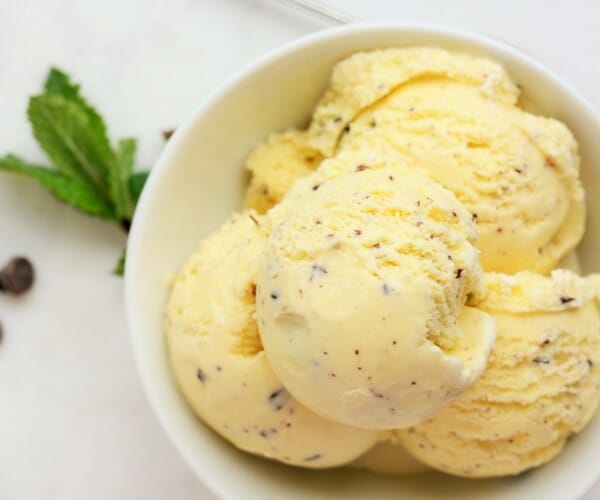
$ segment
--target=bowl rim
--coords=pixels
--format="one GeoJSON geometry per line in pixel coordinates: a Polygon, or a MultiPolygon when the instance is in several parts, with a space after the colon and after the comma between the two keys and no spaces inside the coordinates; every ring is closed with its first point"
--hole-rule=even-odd
{"type": "MultiPolygon", "coordinates": [[[[137,297],[137,288],[134,282],[135,255],[141,253],[142,223],[146,218],[145,214],[152,203],[153,194],[160,182],[162,174],[167,170],[172,158],[193,126],[212,105],[254,73],[291,54],[311,46],[326,42],[336,38],[376,31],[395,31],[437,37],[444,37],[469,44],[485,51],[494,51],[516,61],[542,76],[586,110],[589,116],[600,129],[600,119],[589,102],[565,80],[520,48],[506,41],[476,32],[427,23],[381,22],[358,22],[350,24],[323,29],[295,39],[271,50],[246,64],[207,95],[180,124],[155,162],[137,205],[127,243],[127,263],[124,276],[125,284],[124,302],[131,347],[142,387],[152,409],[168,439],[196,476],[217,498],[231,498],[230,492],[219,481],[215,480],[209,469],[199,471],[192,456],[192,449],[176,425],[172,423],[165,405],[153,386],[153,371],[141,353],[144,340],[144,331],[138,324],[136,309],[137,297]]],[[[581,497],[590,489],[600,476],[580,482],[572,492],[573,499],[581,497]]]]}

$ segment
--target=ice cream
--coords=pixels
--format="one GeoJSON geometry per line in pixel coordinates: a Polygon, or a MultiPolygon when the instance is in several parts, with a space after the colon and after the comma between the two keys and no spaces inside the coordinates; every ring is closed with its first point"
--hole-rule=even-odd
{"type": "Polygon", "coordinates": [[[350,466],[382,474],[391,475],[406,475],[424,472],[431,469],[408,453],[401,444],[394,440],[386,440],[376,445],[370,450],[350,464],[350,466]]]}
{"type": "MultiPolygon", "coordinates": [[[[326,157],[333,157],[341,151],[371,156],[373,162],[381,158],[422,170],[453,192],[469,211],[477,217],[483,270],[511,273],[526,269],[544,273],[556,267],[559,260],[574,249],[583,234],[585,216],[576,142],[567,128],[558,121],[526,113],[516,106],[520,91],[500,65],[489,60],[432,48],[414,47],[388,49],[356,54],[338,63],[334,69],[329,88],[315,110],[308,132],[302,138],[303,148],[309,146],[326,157]]],[[[281,173],[259,181],[270,190],[281,192],[281,173]]],[[[295,177],[307,174],[307,170],[294,167],[288,171],[295,177]]],[[[289,187],[291,180],[287,176],[283,185],[289,187]]]]}
{"type": "Polygon", "coordinates": [[[171,365],[177,384],[194,412],[215,431],[242,450],[291,464],[315,468],[328,467],[348,463],[373,446],[380,436],[378,432],[351,428],[325,419],[306,409],[291,396],[271,369],[263,351],[254,317],[256,276],[258,268],[258,258],[266,239],[259,214],[249,211],[232,217],[220,230],[204,241],[197,252],[188,260],[175,281],[166,312],[166,334],[171,365]]]}
{"type": "Polygon", "coordinates": [[[280,201],[283,196],[289,189],[294,181],[311,173],[319,164],[322,159],[321,153],[307,145],[307,131],[291,129],[285,132],[271,134],[264,143],[259,144],[248,157],[245,164],[245,169],[251,172],[251,181],[246,192],[245,201],[245,207],[255,209],[258,213],[263,213],[280,201]]]}
{"type": "Polygon", "coordinates": [[[583,279],[564,269],[546,277],[525,272],[512,276],[489,274],[484,281],[484,293],[475,299],[478,307],[489,312],[497,323],[497,341],[488,367],[483,376],[453,404],[438,413],[431,419],[412,428],[398,432],[401,442],[416,458],[433,467],[452,474],[470,477],[484,477],[516,474],[549,461],[560,452],[569,437],[581,431],[594,414],[600,401],[600,318],[595,298],[600,289],[598,276],[583,279]]]}
{"type": "Polygon", "coordinates": [[[310,192],[293,199],[292,206],[285,200],[269,212],[273,227],[262,254],[257,285],[257,317],[264,350],[276,374],[291,394],[309,408],[327,418],[356,427],[388,429],[411,425],[428,417],[462,393],[483,372],[494,342],[494,325],[487,314],[465,306],[467,294],[475,292],[482,274],[475,245],[476,229],[472,217],[449,191],[420,173],[394,166],[374,168],[347,158],[349,172],[324,182],[320,172],[300,182],[310,187],[310,192]]]}
{"type": "Polygon", "coordinates": [[[170,360],[177,384],[195,414],[216,432],[242,450],[293,465],[316,468],[351,465],[385,473],[410,473],[430,467],[459,476],[486,477],[516,474],[546,462],[559,453],[570,436],[584,428],[600,404],[600,315],[595,301],[600,294],[600,276],[582,277],[558,267],[579,271],[574,250],[583,234],[585,219],[577,143],[564,124],[519,108],[519,88],[500,65],[487,59],[435,48],[413,47],[359,52],[338,63],[308,128],[273,133],[249,155],[244,168],[252,174],[243,211],[205,241],[178,274],[167,306],[166,329],[170,360]]]}

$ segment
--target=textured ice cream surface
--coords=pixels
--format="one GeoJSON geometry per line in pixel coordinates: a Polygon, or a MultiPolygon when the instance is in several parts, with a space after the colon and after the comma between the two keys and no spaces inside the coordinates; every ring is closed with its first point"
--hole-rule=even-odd
{"type": "Polygon", "coordinates": [[[318,166],[322,159],[321,153],[307,145],[307,131],[292,129],[279,133],[273,133],[262,143],[257,146],[246,160],[245,167],[251,174],[251,180],[245,195],[245,207],[254,209],[260,213],[264,213],[279,201],[292,185],[294,181],[311,173],[318,166]]]}
{"type": "Polygon", "coordinates": [[[474,292],[482,275],[475,246],[476,228],[471,216],[449,191],[421,174],[397,167],[372,168],[347,156],[349,173],[327,180],[320,171],[296,184],[289,197],[267,214],[273,228],[261,257],[257,291],[257,315],[262,342],[273,368],[292,395],[315,412],[336,421],[363,428],[396,428],[418,423],[453,400],[481,375],[494,343],[494,325],[487,314],[465,306],[467,294],[474,292]]]}
{"type": "Polygon", "coordinates": [[[356,54],[340,62],[334,69],[329,88],[314,112],[308,142],[328,157],[345,150],[355,152],[366,149],[374,156],[397,159],[397,163],[422,170],[449,189],[477,218],[483,270],[511,273],[526,269],[544,273],[555,267],[560,259],[573,250],[582,237],[585,219],[584,196],[579,177],[579,158],[577,144],[569,130],[559,121],[526,113],[517,107],[518,89],[500,65],[489,60],[430,48],[415,47],[381,50],[356,54]]]}
{"type": "Polygon", "coordinates": [[[177,383],[184,397],[198,417],[223,437],[242,450],[293,465],[316,468],[335,466],[350,462],[370,448],[379,438],[379,432],[356,429],[327,420],[308,410],[291,396],[272,370],[262,348],[255,319],[255,294],[259,255],[266,241],[261,217],[253,210],[233,216],[221,229],[205,240],[184,266],[175,281],[167,307],[165,325],[170,362],[177,383]]]}
{"type": "Polygon", "coordinates": [[[488,59],[450,52],[439,48],[429,47],[409,47],[407,48],[393,48],[357,53],[341,61],[334,67],[328,89],[316,108],[309,129],[309,144],[320,151],[326,156],[332,156],[335,152],[339,138],[357,116],[366,109],[395,90],[412,81],[418,81],[423,78],[440,77],[474,87],[485,97],[513,106],[518,99],[519,91],[502,66],[488,59]]]}
{"type": "Polygon", "coordinates": [[[488,291],[477,305],[492,315],[497,325],[497,341],[487,369],[480,379],[456,401],[426,421],[412,428],[396,431],[402,443],[416,458],[433,467],[451,474],[469,477],[487,477],[517,474],[551,460],[560,452],[569,438],[583,429],[597,410],[600,399],[600,318],[596,301],[589,292],[596,287],[597,275],[588,280],[561,270],[547,277],[525,272],[511,276],[491,275],[484,280],[488,291]]]}
{"type": "Polygon", "coordinates": [[[422,170],[452,191],[477,219],[483,270],[510,273],[527,270],[545,273],[558,266],[559,261],[573,250],[582,237],[585,223],[584,194],[579,177],[579,159],[577,143],[566,126],[556,120],[526,113],[517,107],[519,90],[501,65],[488,59],[427,47],[409,47],[360,52],[342,60],[334,67],[328,89],[316,107],[308,132],[294,130],[272,136],[251,155],[246,166],[254,175],[246,197],[246,204],[263,212],[277,202],[296,180],[308,174],[321,160],[346,150],[356,155],[364,149],[373,157],[394,158],[396,163],[422,170]]]}
{"type": "Polygon", "coordinates": [[[498,273],[485,273],[482,281],[482,285],[471,298],[470,304],[477,307],[506,312],[526,313],[540,311],[544,312],[559,311],[580,307],[600,296],[600,273],[583,277],[571,271],[564,269],[556,269],[551,272],[549,278],[544,278],[535,273],[528,271],[523,271],[514,275],[509,275],[498,273]]]}
{"type": "Polygon", "coordinates": [[[338,150],[356,151],[365,148],[375,154],[397,158],[398,162],[421,170],[453,192],[469,211],[477,216],[483,270],[511,273],[526,269],[542,272],[551,270],[563,256],[572,251],[582,237],[585,217],[582,188],[579,179],[579,158],[575,141],[566,127],[555,120],[534,116],[499,101],[487,98],[475,87],[442,78],[427,77],[406,84],[381,100],[355,118],[339,141],[338,150]]]}

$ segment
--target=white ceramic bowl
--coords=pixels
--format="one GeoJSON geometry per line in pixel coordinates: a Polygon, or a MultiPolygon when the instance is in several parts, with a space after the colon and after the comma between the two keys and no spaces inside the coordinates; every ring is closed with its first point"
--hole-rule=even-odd
{"type": "Polygon", "coordinates": [[[294,125],[305,125],[328,80],[333,63],[355,51],[393,46],[430,45],[487,56],[503,63],[517,83],[522,84],[525,107],[566,122],[580,142],[583,164],[583,176],[588,195],[588,226],[580,254],[584,271],[600,270],[600,124],[588,105],[566,84],[534,60],[506,44],[480,36],[427,26],[367,24],[323,31],[289,44],[256,61],[220,88],[201,104],[170,140],[152,173],[139,203],[129,240],[126,279],[127,310],[134,350],[143,384],[153,407],[172,442],[200,478],[219,495],[226,498],[262,499],[269,498],[301,499],[340,498],[451,499],[578,499],[593,483],[599,472],[600,418],[596,418],[581,436],[576,437],[556,460],[535,471],[516,478],[493,480],[465,480],[434,473],[411,477],[388,477],[350,469],[315,472],[288,467],[241,453],[218,437],[195,418],[176,388],[169,369],[163,334],[163,309],[168,290],[167,282],[205,235],[217,228],[240,203],[245,179],[241,168],[244,157],[267,133],[294,125]]]}

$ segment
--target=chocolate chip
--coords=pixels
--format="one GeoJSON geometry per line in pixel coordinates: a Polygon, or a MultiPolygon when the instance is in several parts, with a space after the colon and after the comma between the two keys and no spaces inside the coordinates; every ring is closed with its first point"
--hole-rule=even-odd
{"type": "Polygon", "coordinates": [[[206,375],[202,369],[200,368],[198,368],[196,374],[198,380],[204,384],[205,383],[207,379],[206,375]]]}
{"type": "Polygon", "coordinates": [[[270,294],[271,299],[273,300],[277,300],[279,297],[279,295],[278,294],[273,292],[273,293],[270,294]]]}
{"type": "Polygon", "coordinates": [[[162,131],[162,135],[165,140],[168,140],[174,134],[176,129],[167,129],[162,131]]]}
{"type": "Polygon", "coordinates": [[[566,296],[561,296],[560,299],[561,304],[566,304],[574,301],[575,299],[574,297],[566,296]]]}
{"type": "Polygon", "coordinates": [[[532,361],[537,364],[549,364],[550,362],[548,359],[537,356],[538,357],[533,358],[533,360],[532,361]]]}
{"type": "Polygon", "coordinates": [[[283,388],[279,388],[268,395],[267,401],[276,411],[280,411],[283,407],[288,397],[287,391],[283,388]]]}
{"type": "Polygon", "coordinates": [[[460,268],[456,270],[455,276],[457,279],[461,278],[462,274],[464,270],[461,268],[460,268]]]}
{"type": "Polygon", "coordinates": [[[316,278],[318,274],[324,274],[322,275],[328,274],[328,272],[326,268],[317,264],[313,264],[311,268],[311,274],[309,280],[311,283],[316,278]]]}
{"type": "Polygon", "coordinates": [[[383,394],[380,392],[374,389],[370,389],[371,394],[376,398],[380,399],[384,398],[383,394]]]}
{"type": "Polygon", "coordinates": [[[34,281],[34,270],[32,265],[29,260],[23,257],[15,257],[9,261],[6,265],[0,272],[0,291],[15,295],[19,295],[28,291],[31,287],[34,281]]]}

